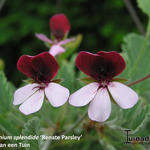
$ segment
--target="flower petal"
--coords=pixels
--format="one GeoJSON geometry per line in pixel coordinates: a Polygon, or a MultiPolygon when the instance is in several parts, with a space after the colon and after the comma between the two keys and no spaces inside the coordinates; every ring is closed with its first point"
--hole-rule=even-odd
{"type": "Polygon", "coordinates": [[[71,95],[69,99],[69,103],[74,106],[81,107],[79,106],[83,106],[87,104],[93,99],[97,92],[99,85],[98,83],[94,82],[92,83],[91,83],[83,87],[71,95]]]}
{"type": "Polygon", "coordinates": [[[117,82],[112,82],[108,87],[109,90],[113,98],[119,106],[125,109],[131,108],[132,107],[136,104],[138,100],[138,96],[137,93],[127,86],[121,83],[117,82]]]}
{"type": "Polygon", "coordinates": [[[17,63],[17,66],[18,70],[28,77],[31,78],[33,78],[33,71],[34,73],[31,60],[33,56],[25,55],[24,55],[20,57],[17,63]]]}
{"type": "Polygon", "coordinates": [[[53,79],[57,73],[58,71],[58,64],[54,57],[50,54],[48,52],[44,52],[42,53],[37,55],[32,58],[32,65],[36,74],[35,73],[36,80],[40,81],[41,82],[45,82],[47,83],[51,81],[51,79],[53,79]]]}
{"type": "Polygon", "coordinates": [[[50,26],[50,28],[52,32],[52,33],[55,37],[56,39],[61,40],[64,36],[65,34],[69,32],[70,28],[70,23],[66,16],[63,14],[57,14],[53,16],[52,17],[50,20],[50,24],[49,22],[50,26]]]}
{"type": "Polygon", "coordinates": [[[64,45],[75,40],[77,38],[68,38],[70,39],[66,39],[59,42],[58,45],[64,45]]]}
{"type": "Polygon", "coordinates": [[[39,85],[37,84],[29,84],[16,90],[14,94],[14,99],[13,103],[14,105],[18,105],[22,103],[34,93],[37,89],[35,87],[39,85]]]}
{"type": "Polygon", "coordinates": [[[35,34],[36,37],[41,40],[48,43],[53,44],[53,41],[48,38],[48,37],[43,34],[35,34]]]}
{"type": "Polygon", "coordinates": [[[66,88],[56,83],[50,82],[52,83],[49,83],[48,87],[45,88],[45,94],[47,98],[48,99],[52,106],[57,107],[61,106],[61,105],[65,104],[69,96],[69,90],[66,88]]]}
{"type": "Polygon", "coordinates": [[[22,104],[21,105],[19,108],[20,110],[23,114],[28,115],[33,113],[39,111],[42,106],[44,99],[44,91],[42,90],[40,90],[36,92],[28,99],[22,104]]]}
{"type": "Polygon", "coordinates": [[[60,54],[66,51],[65,50],[65,49],[59,45],[54,45],[50,48],[49,53],[54,56],[55,56],[60,54]]]}
{"type": "Polygon", "coordinates": [[[88,115],[90,119],[96,121],[101,122],[105,122],[103,121],[107,120],[110,115],[111,111],[111,103],[110,98],[108,92],[106,88],[102,89],[104,88],[100,88],[97,93],[95,97],[91,102],[89,105],[88,111],[88,115]]]}
{"type": "Polygon", "coordinates": [[[58,64],[54,57],[50,54],[48,52],[44,52],[34,56],[32,56],[24,55],[20,57],[17,63],[17,67],[19,71],[26,75],[27,77],[31,78],[39,83],[49,83],[51,79],[53,79],[57,73],[58,71],[58,64]]]}
{"type": "Polygon", "coordinates": [[[124,70],[125,66],[125,62],[122,56],[116,52],[106,52],[100,51],[96,54],[94,54],[87,52],[80,52],[77,57],[76,61],[76,65],[81,71],[90,76],[98,81],[105,80],[109,80],[121,73],[124,70]]]}

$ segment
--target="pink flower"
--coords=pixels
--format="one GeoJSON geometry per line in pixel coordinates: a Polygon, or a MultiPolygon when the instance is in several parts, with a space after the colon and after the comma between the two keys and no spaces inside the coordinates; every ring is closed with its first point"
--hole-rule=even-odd
{"type": "Polygon", "coordinates": [[[63,14],[57,14],[53,16],[51,17],[53,18],[51,18],[49,23],[51,31],[52,34],[55,39],[54,41],[50,39],[43,34],[36,34],[36,37],[41,40],[49,44],[50,46],[51,44],[51,47],[49,51],[49,53],[53,55],[54,56],[55,56],[64,52],[65,52],[65,48],[63,48],[64,45],[76,39],[74,38],[72,38],[63,40],[65,36],[69,33],[70,29],[70,23],[66,16],[63,14]]]}
{"type": "Polygon", "coordinates": [[[69,103],[74,106],[80,107],[86,105],[90,102],[88,109],[88,115],[90,119],[95,121],[102,122],[106,120],[107,120],[110,115],[111,111],[111,101],[110,95],[111,95],[117,104],[122,108],[127,109],[132,107],[137,103],[138,99],[138,95],[132,89],[127,86],[123,84],[113,80],[115,76],[119,75],[125,68],[125,62],[121,55],[116,52],[106,52],[100,51],[96,54],[94,54],[87,52],[80,52],[76,60],[76,66],[83,72],[94,79],[96,81],[83,87],[71,95],[69,99],[69,103]]]}
{"type": "Polygon", "coordinates": [[[41,108],[44,100],[44,96],[46,96],[51,105],[55,107],[58,107],[64,104],[67,100],[69,96],[69,90],[66,88],[56,83],[52,80],[56,75],[58,71],[58,64],[53,56],[51,55],[47,52],[44,52],[40,54],[35,56],[32,56],[24,55],[19,58],[17,65],[18,70],[24,74],[28,77],[33,79],[35,82],[31,84],[29,84],[15,91],[13,105],[17,105],[21,104],[19,108],[22,113],[26,115],[36,112],[41,108]]]}

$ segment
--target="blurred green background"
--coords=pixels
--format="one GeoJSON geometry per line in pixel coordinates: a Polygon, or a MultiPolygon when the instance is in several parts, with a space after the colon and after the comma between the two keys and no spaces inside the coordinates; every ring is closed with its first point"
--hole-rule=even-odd
{"type": "MultiPolygon", "coordinates": [[[[18,58],[23,54],[37,55],[40,52],[48,50],[43,43],[35,37],[35,33],[43,33],[49,36],[50,34],[49,25],[49,21],[50,17],[56,13],[65,13],[69,19],[71,23],[71,29],[70,36],[77,35],[75,34],[82,33],[83,35],[83,41],[78,51],[84,50],[94,52],[101,50],[112,51],[112,50],[121,51],[121,43],[123,38],[127,33],[132,32],[138,32],[134,22],[128,12],[127,8],[122,0],[108,0],[110,1],[102,0],[97,0],[93,1],[85,0],[35,0],[37,1],[29,0],[31,1],[20,0],[16,1],[12,0],[6,0],[0,12],[0,58],[4,59],[5,65],[5,71],[7,78],[11,81],[17,86],[19,86],[21,80],[25,77],[17,70],[16,65],[18,58]]],[[[131,2],[144,25],[147,20],[145,15],[137,8],[136,1],[134,0],[131,2]]],[[[0,0],[1,2],[4,0],[0,0]]]]}

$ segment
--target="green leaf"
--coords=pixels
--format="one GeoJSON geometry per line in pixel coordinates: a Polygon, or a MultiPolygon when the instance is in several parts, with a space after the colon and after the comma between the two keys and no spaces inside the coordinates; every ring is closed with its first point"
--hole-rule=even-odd
{"type": "Polygon", "coordinates": [[[5,66],[4,60],[0,58],[0,71],[4,70],[5,66]]]}
{"type": "Polygon", "coordinates": [[[11,119],[6,116],[0,116],[0,128],[5,134],[15,136],[13,135],[18,135],[18,130],[15,125],[15,128],[13,125],[15,124],[13,124],[11,119]]]}
{"type": "Polygon", "coordinates": [[[40,131],[39,133],[40,125],[40,123],[39,118],[35,117],[33,118],[27,121],[29,122],[25,123],[24,128],[22,131],[22,134],[25,135],[35,135],[35,134],[39,135],[40,131]]]}
{"type": "MultiPolygon", "coordinates": [[[[31,136],[29,135],[36,136],[34,135],[39,136],[40,134],[40,122],[39,118],[35,117],[27,121],[27,123],[25,123],[24,128],[22,131],[22,135],[27,136],[31,136]]],[[[30,150],[32,149],[33,150],[37,149],[35,150],[38,150],[39,149],[40,139],[38,140],[28,140],[24,141],[24,142],[30,143],[30,147],[31,145],[30,150]]]]}
{"type": "Polygon", "coordinates": [[[150,0],[137,0],[138,5],[141,10],[150,17],[150,0]]]}
{"type": "Polygon", "coordinates": [[[76,53],[75,55],[73,55],[70,61],[71,62],[68,62],[64,60],[61,62],[61,65],[58,73],[56,77],[56,79],[58,78],[62,78],[64,81],[60,84],[70,89],[71,92],[74,91],[75,87],[74,89],[75,85],[75,72],[74,67],[75,69],[75,64],[74,62],[76,57],[76,53]]]}
{"type": "Polygon", "coordinates": [[[144,130],[149,121],[150,113],[150,104],[146,105],[141,101],[143,100],[139,100],[138,104],[135,105],[132,109],[126,110],[122,110],[123,114],[122,122],[122,126],[125,128],[131,129],[133,131],[130,133],[134,134],[138,132],[141,132],[143,128],[144,130]]]}
{"type": "MultiPolygon", "coordinates": [[[[132,33],[132,34],[127,35],[124,39],[124,43],[122,46],[123,51],[124,55],[122,55],[127,57],[125,57],[127,60],[126,67],[125,71],[119,76],[122,77],[127,78],[129,82],[130,83],[143,77],[150,73],[150,63],[147,62],[149,62],[150,54],[150,45],[149,43],[145,43],[144,38],[143,36],[132,33]]],[[[150,85],[149,83],[150,79],[148,79],[134,86],[133,86],[137,91],[140,94],[144,95],[145,92],[149,89],[150,89],[150,85]]]]}
{"type": "MultiPolygon", "coordinates": [[[[76,90],[77,90],[86,85],[85,83],[80,80],[77,80],[76,83],[76,90]]],[[[87,78],[87,74],[86,76],[83,72],[79,71],[77,75],[77,79],[87,78]]]]}
{"type": "Polygon", "coordinates": [[[8,113],[12,102],[13,96],[12,90],[10,84],[8,83],[6,78],[3,72],[0,72],[0,113],[8,113]]]}

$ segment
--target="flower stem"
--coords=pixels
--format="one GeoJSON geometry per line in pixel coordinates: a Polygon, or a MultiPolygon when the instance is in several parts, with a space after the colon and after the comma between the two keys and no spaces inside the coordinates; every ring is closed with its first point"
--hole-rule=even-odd
{"type": "Polygon", "coordinates": [[[131,86],[141,82],[149,78],[150,78],[150,74],[149,74],[144,77],[129,84],[127,85],[130,86],[131,86]]]}
{"type": "MultiPolygon", "coordinates": [[[[62,133],[62,135],[65,135],[69,133],[75,129],[84,119],[87,115],[87,111],[83,114],[84,115],[80,117],[77,121],[78,122],[74,122],[76,123],[70,128],[62,133]]],[[[48,150],[51,143],[51,140],[47,140],[44,145],[42,149],[43,150],[48,150]]]]}
{"type": "Polygon", "coordinates": [[[145,34],[144,28],[141,21],[136,12],[130,0],[123,0],[125,4],[126,8],[127,6],[128,11],[136,25],[138,29],[141,33],[142,35],[146,35],[145,34]]]}
{"type": "Polygon", "coordinates": [[[63,135],[65,135],[74,130],[84,119],[87,115],[87,111],[82,115],[84,116],[81,116],[73,126],[64,132],[63,131],[63,135]]]}
{"type": "Polygon", "coordinates": [[[0,3],[0,11],[1,11],[6,1],[7,0],[1,0],[0,3]]]}

